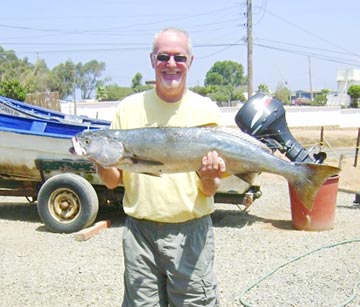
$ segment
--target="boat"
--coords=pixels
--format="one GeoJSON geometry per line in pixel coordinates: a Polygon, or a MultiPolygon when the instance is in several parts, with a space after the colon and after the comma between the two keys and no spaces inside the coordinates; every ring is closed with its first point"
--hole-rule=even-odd
{"type": "MultiPolygon", "coordinates": [[[[44,179],[39,171],[36,161],[54,160],[68,160],[75,161],[80,159],[69,152],[69,148],[72,146],[71,139],[75,134],[88,129],[100,129],[98,125],[81,124],[58,122],[50,120],[17,116],[0,113],[0,179],[28,181],[43,181],[44,179]]],[[[61,168],[58,172],[62,172],[61,168]]]]}
{"type": "Polygon", "coordinates": [[[64,113],[57,111],[33,105],[25,102],[21,102],[4,96],[0,96],[0,113],[12,115],[20,117],[32,118],[37,119],[42,119],[52,121],[67,123],[80,124],[103,127],[109,127],[111,122],[106,120],[91,118],[86,116],[78,115],[68,115],[64,113]]]}
{"type": "Polygon", "coordinates": [[[37,202],[37,207],[40,218],[50,231],[65,233],[74,232],[89,226],[95,221],[100,203],[121,202],[124,188],[118,187],[115,192],[108,190],[101,182],[92,163],[87,159],[71,154],[69,150],[72,145],[71,139],[74,135],[87,129],[100,129],[98,125],[68,123],[42,119],[17,116],[0,113],[0,196],[18,196],[25,197],[32,202],[37,202]]]}

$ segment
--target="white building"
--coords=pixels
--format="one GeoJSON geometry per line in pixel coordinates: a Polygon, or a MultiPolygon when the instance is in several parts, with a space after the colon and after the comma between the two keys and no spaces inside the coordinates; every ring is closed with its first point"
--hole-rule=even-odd
{"type": "Polygon", "coordinates": [[[327,105],[348,106],[350,105],[351,100],[347,92],[349,88],[353,85],[360,85],[360,69],[347,68],[345,69],[339,69],[337,72],[337,94],[334,96],[328,96],[327,105]]]}
{"type": "Polygon", "coordinates": [[[348,88],[352,86],[353,85],[360,85],[360,69],[346,68],[348,69],[339,69],[337,72],[337,94],[340,95],[347,94],[348,88]]]}

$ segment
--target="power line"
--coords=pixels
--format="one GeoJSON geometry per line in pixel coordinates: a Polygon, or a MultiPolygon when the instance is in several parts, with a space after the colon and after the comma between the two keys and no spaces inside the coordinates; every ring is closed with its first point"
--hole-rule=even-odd
{"type": "MultiPolygon", "coordinates": [[[[218,17],[219,13],[228,12],[232,13],[237,6],[233,5],[216,9],[206,12],[183,16],[167,18],[163,19],[156,18],[152,15],[147,16],[152,19],[151,21],[141,22],[132,23],[125,26],[117,27],[94,29],[85,29],[81,30],[77,29],[70,29],[42,28],[24,26],[20,26],[7,24],[0,24],[0,28],[31,31],[40,32],[46,32],[74,34],[95,33],[117,32],[119,31],[128,33],[128,30],[134,28],[140,28],[142,32],[148,27],[154,25],[162,24],[170,22],[174,23],[179,20],[183,21],[192,19],[199,20],[199,17],[213,15],[214,13],[214,17],[218,17]]],[[[220,22],[214,22],[208,25],[219,24],[223,24],[230,20],[222,18],[220,22]]],[[[238,20],[233,18],[231,21],[238,20]]],[[[203,24],[199,25],[199,27],[205,25],[203,24]]],[[[147,18],[146,16],[141,19],[147,18]]]]}
{"type": "MultiPolygon", "coordinates": [[[[149,49],[148,44],[140,43],[134,43],[130,44],[122,43],[95,43],[93,44],[84,44],[87,45],[93,45],[97,46],[99,45],[118,46],[120,47],[108,48],[93,48],[71,49],[45,50],[42,51],[38,50],[31,50],[19,52],[17,54],[36,54],[73,53],[87,53],[94,52],[92,53],[109,52],[117,52],[147,50],[149,49]]],[[[323,50],[299,45],[294,45],[306,50],[301,50],[281,47],[267,44],[263,44],[255,42],[254,45],[259,47],[287,53],[308,56],[331,62],[356,66],[360,66],[360,61],[340,57],[332,56],[325,54],[313,52],[312,50],[323,50]]],[[[220,43],[210,44],[206,43],[198,44],[194,44],[194,48],[220,48],[222,49],[204,56],[198,57],[198,59],[205,59],[222,52],[227,49],[239,46],[244,46],[245,42],[239,43],[244,39],[240,39],[232,43],[220,43]]],[[[68,46],[85,45],[83,44],[70,44],[69,42],[68,46]]],[[[64,44],[58,44],[54,43],[48,45],[60,45],[64,46],[64,44]]],[[[327,51],[336,53],[336,51],[326,50],[327,51]]],[[[6,52],[0,52],[0,54],[6,54],[6,52]]],[[[287,44],[285,43],[277,42],[280,44],[287,44]]]]}
{"type": "MultiPolygon", "coordinates": [[[[315,47],[302,45],[286,42],[277,41],[264,39],[258,38],[256,38],[257,42],[259,40],[267,42],[279,44],[293,46],[302,48],[307,49],[322,51],[332,53],[342,54],[345,55],[349,55],[349,53],[344,51],[332,50],[323,48],[319,48],[315,47]]],[[[360,58],[360,55],[356,54],[353,55],[360,58]]]]}
{"type": "Polygon", "coordinates": [[[342,58],[333,57],[325,55],[318,54],[313,52],[309,52],[297,50],[287,49],[274,46],[265,45],[265,44],[254,43],[254,45],[264,48],[271,49],[288,53],[301,55],[308,56],[332,62],[350,65],[356,66],[360,66],[360,61],[344,59],[342,58]]]}
{"type": "Polygon", "coordinates": [[[267,9],[265,9],[267,13],[268,13],[274,17],[275,17],[292,26],[299,29],[304,32],[313,36],[322,41],[327,43],[332,46],[342,50],[353,56],[358,56],[358,55],[347,49],[343,48],[343,47],[336,44],[308,30],[303,28],[297,24],[295,24],[276,14],[272,12],[267,9]]]}
{"type": "Polygon", "coordinates": [[[214,44],[210,46],[208,45],[202,45],[194,46],[194,48],[199,47],[223,47],[223,48],[215,52],[209,54],[205,56],[202,56],[196,58],[198,59],[203,59],[208,58],[215,55],[220,53],[235,46],[240,46],[240,45],[244,46],[245,44],[246,43],[239,44],[239,41],[241,41],[244,39],[241,39],[231,44],[214,44]]]}

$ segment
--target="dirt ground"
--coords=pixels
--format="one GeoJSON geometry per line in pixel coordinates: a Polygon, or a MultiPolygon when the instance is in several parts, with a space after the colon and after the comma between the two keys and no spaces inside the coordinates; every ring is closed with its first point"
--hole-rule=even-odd
{"type": "Polygon", "coordinates": [[[340,166],[341,169],[339,185],[339,189],[347,191],[356,192],[360,192],[360,151],[356,168],[354,165],[356,161],[356,149],[358,134],[358,128],[348,128],[328,127],[324,127],[323,132],[320,127],[305,127],[303,128],[291,128],[290,131],[299,143],[307,149],[308,149],[315,145],[320,145],[322,140],[322,143],[321,149],[327,153],[328,157],[325,161],[326,164],[336,166],[340,166]]]}

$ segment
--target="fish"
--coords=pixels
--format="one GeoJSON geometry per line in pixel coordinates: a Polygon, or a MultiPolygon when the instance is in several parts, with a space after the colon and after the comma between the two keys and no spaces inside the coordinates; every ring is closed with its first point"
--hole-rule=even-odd
{"type": "Polygon", "coordinates": [[[227,127],[148,127],[146,128],[124,129],[119,130],[111,129],[88,130],[76,134],[72,139],[72,146],[69,150],[74,154],[84,156],[105,167],[115,167],[127,171],[158,176],[169,173],[193,172],[200,170],[202,157],[211,151],[216,151],[225,162],[227,175],[233,175],[242,179],[251,185],[259,173],[271,173],[284,177],[293,188],[306,208],[311,208],[317,192],[326,179],[339,173],[340,169],[336,167],[324,164],[292,162],[278,157],[263,143],[251,136],[239,130],[227,127]]]}

